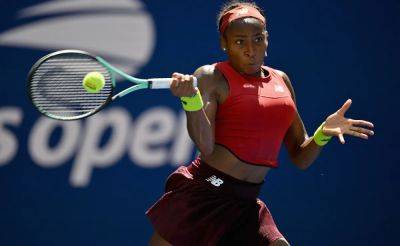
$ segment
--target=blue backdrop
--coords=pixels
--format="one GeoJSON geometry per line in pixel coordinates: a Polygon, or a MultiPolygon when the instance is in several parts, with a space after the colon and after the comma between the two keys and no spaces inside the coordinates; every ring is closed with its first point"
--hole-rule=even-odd
{"type": "MultiPolygon", "coordinates": [[[[169,91],[139,92],[120,101],[94,117],[77,122],[62,123],[43,118],[32,107],[26,95],[26,76],[30,67],[37,59],[51,51],[68,48],[82,49],[103,56],[117,66],[138,77],[165,77],[175,71],[190,73],[200,66],[226,59],[219,47],[215,19],[222,2],[198,0],[184,1],[96,0],[40,1],[0,1],[0,198],[0,245],[145,245],[153,230],[143,213],[162,195],[166,176],[179,165],[189,162],[194,157],[194,147],[188,138],[185,126],[185,118],[178,101],[169,91]]],[[[400,3],[394,0],[376,1],[309,0],[297,1],[258,1],[267,12],[270,43],[266,64],[284,71],[290,76],[296,93],[299,111],[310,134],[327,116],[335,111],[350,97],[354,100],[347,117],[370,120],[375,124],[375,135],[368,141],[347,137],[346,145],[341,145],[336,138],[325,148],[317,161],[307,171],[301,171],[289,162],[284,148],[280,156],[281,167],[269,173],[260,197],[267,203],[281,231],[293,245],[395,245],[399,231],[399,169],[398,93],[399,21],[400,3]]]]}

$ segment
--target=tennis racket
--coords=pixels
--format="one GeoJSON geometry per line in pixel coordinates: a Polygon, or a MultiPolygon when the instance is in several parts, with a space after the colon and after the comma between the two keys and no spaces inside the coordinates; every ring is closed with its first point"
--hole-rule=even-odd
{"type": "MultiPolygon", "coordinates": [[[[143,89],[169,89],[173,78],[162,78],[140,79],[131,76],[114,67],[99,56],[94,56],[86,52],[78,50],[62,50],[47,55],[38,60],[31,69],[28,76],[28,94],[34,106],[43,114],[48,117],[59,120],[76,120],[88,117],[100,111],[107,105],[115,100],[135,91],[143,89]],[[89,93],[83,88],[82,83],[84,76],[90,72],[99,72],[105,77],[105,85],[99,92],[93,93],[89,93]],[[135,84],[117,93],[115,93],[117,74],[135,84]]],[[[193,86],[197,87],[197,79],[194,78],[193,86]]]]}

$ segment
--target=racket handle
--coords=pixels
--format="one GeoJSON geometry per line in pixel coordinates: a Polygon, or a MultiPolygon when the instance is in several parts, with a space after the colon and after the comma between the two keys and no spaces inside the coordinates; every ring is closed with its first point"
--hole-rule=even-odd
{"type": "MultiPolygon", "coordinates": [[[[172,78],[151,78],[153,79],[148,79],[149,83],[149,88],[152,89],[169,89],[172,82],[172,78]]],[[[197,87],[197,78],[195,77],[193,77],[193,86],[196,87],[197,87]]]]}

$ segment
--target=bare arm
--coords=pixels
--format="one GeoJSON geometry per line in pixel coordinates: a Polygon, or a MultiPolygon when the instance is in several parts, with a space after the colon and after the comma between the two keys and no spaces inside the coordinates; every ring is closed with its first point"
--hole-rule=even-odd
{"type": "MultiPolygon", "coordinates": [[[[294,120],[286,133],[284,140],[285,145],[288,151],[290,159],[295,165],[301,169],[305,169],[309,167],[318,157],[322,147],[318,146],[307,133],[301,117],[297,111],[296,111],[294,120]]],[[[288,77],[284,72],[279,71],[282,77],[290,91],[294,102],[296,103],[296,100],[294,90],[288,77]]]]}
{"type": "MultiPolygon", "coordinates": [[[[214,135],[215,124],[214,124],[217,107],[217,96],[215,83],[213,83],[214,78],[213,74],[214,68],[211,66],[203,66],[195,71],[194,75],[198,80],[198,88],[200,91],[204,102],[204,106],[201,110],[192,112],[186,112],[187,120],[187,128],[190,136],[202,154],[206,156],[212,154],[214,150],[214,144],[215,140],[214,135]]],[[[192,85],[191,80],[188,75],[175,74],[173,76],[174,79],[171,85],[171,90],[174,95],[179,97],[192,95],[196,92],[192,85]]]]}
{"type": "MultiPolygon", "coordinates": [[[[295,118],[288,130],[285,136],[284,141],[289,153],[290,158],[295,165],[302,169],[308,168],[316,159],[320,153],[322,147],[316,144],[312,137],[308,137],[307,133],[301,118],[298,112],[296,112],[295,118]]],[[[356,120],[345,118],[344,115],[351,105],[352,101],[348,99],[339,110],[327,117],[324,123],[324,127],[322,129],[323,134],[329,136],[337,136],[342,144],[345,144],[344,135],[345,134],[365,139],[367,139],[375,133],[370,129],[374,127],[373,123],[363,120],[356,120]]],[[[294,101],[296,103],[294,91],[288,76],[284,72],[279,71],[287,86],[290,90],[294,101]]]]}

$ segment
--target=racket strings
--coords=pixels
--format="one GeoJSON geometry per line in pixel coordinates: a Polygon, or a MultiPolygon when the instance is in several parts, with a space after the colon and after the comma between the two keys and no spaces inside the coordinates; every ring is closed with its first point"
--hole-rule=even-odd
{"type": "Polygon", "coordinates": [[[53,118],[62,119],[71,119],[93,113],[98,110],[108,101],[112,91],[112,79],[107,69],[101,65],[98,61],[91,57],[83,54],[62,54],[45,60],[34,72],[31,78],[30,85],[30,92],[33,103],[37,106],[40,111],[53,118]],[[96,71],[102,73],[105,79],[105,85],[103,89],[96,93],[90,93],[85,90],[82,85],[83,79],[87,73],[96,71]]]}

